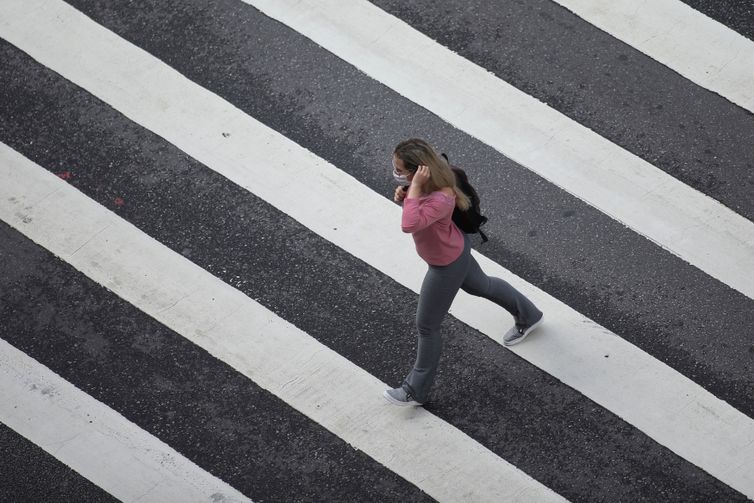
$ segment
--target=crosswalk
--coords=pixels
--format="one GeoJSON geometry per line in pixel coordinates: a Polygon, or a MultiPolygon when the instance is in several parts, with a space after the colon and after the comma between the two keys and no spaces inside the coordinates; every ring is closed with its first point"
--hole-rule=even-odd
{"type": "Polygon", "coordinates": [[[580,0],[563,0],[557,2],[592,24],[622,40],[659,62],[707,89],[717,93],[749,111],[754,111],[754,62],[751,58],[752,41],[714,20],[696,13],[692,8],[684,3],[672,0],[661,0],[637,9],[635,3],[626,0],[614,2],[607,8],[595,2],[580,0]],[[669,25],[668,20],[679,20],[669,25]]]}
{"type": "MultiPolygon", "coordinates": [[[[503,8],[484,2],[189,1],[173,2],[2,0],[0,4],[0,177],[2,354],[0,420],[14,452],[42,448],[60,476],[28,480],[4,465],[0,500],[60,500],[68,487],[86,487],[86,499],[133,501],[743,501],[754,498],[754,229],[750,148],[754,127],[743,84],[717,88],[719,82],[751,82],[754,42],[678,2],[661,3],[684,26],[704,26],[696,40],[713,54],[735,44],[735,58],[723,65],[728,77],[706,80],[674,66],[682,41],[642,44],[634,38],[663,25],[659,15],[634,16],[632,36],[621,31],[620,14],[582,2],[540,2],[503,8]],[[460,293],[444,326],[445,351],[433,401],[422,409],[397,410],[382,400],[381,390],[396,385],[413,361],[413,316],[424,267],[398,225],[401,209],[390,201],[389,153],[394,144],[408,136],[425,136],[467,168],[482,195],[491,240],[473,252],[486,272],[505,278],[546,311],[548,321],[538,335],[511,350],[500,343],[510,317],[487,302],[460,293]],[[652,90],[659,77],[683,105],[668,104],[644,130],[623,104],[625,124],[607,107],[583,112],[558,100],[533,79],[521,86],[522,65],[537,67],[553,45],[545,37],[517,62],[502,43],[474,50],[497,22],[500,39],[536,20],[567,28],[578,61],[580,36],[601,49],[627,43],[644,52],[600,69],[635,64],[652,90]],[[642,142],[646,130],[665,144],[660,157],[642,142]]],[[[608,100],[595,76],[563,72],[561,88],[581,89],[583,102],[608,100]]],[[[624,84],[644,108],[641,80],[624,84]]]]}

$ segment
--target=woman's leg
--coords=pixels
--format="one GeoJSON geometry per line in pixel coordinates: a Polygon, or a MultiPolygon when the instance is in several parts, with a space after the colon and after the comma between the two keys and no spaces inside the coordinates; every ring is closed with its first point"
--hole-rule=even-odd
{"type": "Polygon", "coordinates": [[[469,255],[469,265],[466,277],[461,287],[467,293],[488,299],[507,310],[513,317],[517,328],[526,328],[537,322],[542,316],[542,312],[526,297],[502,279],[488,276],[483,272],[474,258],[469,255]]]}
{"type": "Polygon", "coordinates": [[[417,357],[413,368],[404,381],[403,386],[406,391],[412,395],[415,400],[422,403],[427,401],[436,373],[442,349],[441,324],[451,305],[463,281],[468,263],[469,252],[466,248],[459,258],[448,266],[440,267],[430,266],[422,284],[417,311],[416,320],[418,335],[417,357]]]}

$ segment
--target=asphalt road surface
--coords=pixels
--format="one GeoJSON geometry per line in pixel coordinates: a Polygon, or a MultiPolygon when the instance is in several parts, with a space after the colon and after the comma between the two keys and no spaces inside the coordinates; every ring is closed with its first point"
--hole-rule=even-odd
{"type": "MultiPolygon", "coordinates": [[[[720,278],[754,253],[754,116],[749,106],[568,10],[566,2],[453,0],[323,2],[339,23],[307,14],[322,35],[303,34],[291,26],[308,1],[278,3],[232,0],[0,1],[0,350],[0,501],[557,501],[744,501],[754,498],[754,329],[753,270],[734,271],[735,283],[720,278]],[[398,385],[414,361],[417,288],[425,266],[411,253],[411,236],[401,234],[390,161],[393,145],[408,137],[424,137],[466,170],[481,196],[489,243],[472,236],[475,250],[534,296],[547,323],[519,347],[506,348],[499,342],[513,318],[488,304],[465,301],[444,320],[442,363],[430,403],[411,412],[386,404],[380,390],[398,385]],[[575,155],[607,170],[567,189],[540,171],[537,150],[514,154],[501,145],[528,141],[512,118],[497,144],[464,125],[484,123],[484,111],[458,113],[459,120],[396,87],[405,81],[429,96],[446,89],[422,69],[425,62],[451,81],[481,67],[489,82],[510,84],[513,98],[486,96],[531,116],[556,117],[564,124],[539,148],[551,157],[575,155]],[[421,33],[448,59],[400,62],[372,71],[327,46],[358,44],[349,34],[373,27],[359,22],[346,7],[363,6],[391,38],[421,33]],[[650,176],[665,180],[654,195],[669,208],[632,221],[645,204],[631,193],[610,193],[619,210],[608,210],[593,202],[605,192],[586,183],[618,174],[634,185],[650,176]],[[674,215],[698,210],[700,200],[710,220],[680,228],[674,215]],[[689,256],[673,246],[685,232],[695,232],[689,256]],[[667,243],[644,232],[655,223],[667,230],[667,243]],[[567,143],[573,132],[606,144],[567,143]]],[[[754,60],[751,2],[672,2],[679,18],[655,20],[665,33],[695,23],[713,28],[698,34],[702,44],[724,34],[754,60]]]]}

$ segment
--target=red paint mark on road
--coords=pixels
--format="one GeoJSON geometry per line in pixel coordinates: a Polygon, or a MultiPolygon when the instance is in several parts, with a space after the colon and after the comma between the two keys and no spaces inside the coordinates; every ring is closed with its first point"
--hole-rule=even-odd
{"type": "Polygon", "coordinates": [[[119,207],[124,205],[125,203],[124,199],[120,197],[116,197],[114,200],[115,205],[119,207]]]}
{"type": "Polygon", "coordinates": [[[72,176],[71,172],[69,171],[65,171],[63,172],[57,173],[57,176],[62,179],[65,180],[69,180],[72,176]]]}

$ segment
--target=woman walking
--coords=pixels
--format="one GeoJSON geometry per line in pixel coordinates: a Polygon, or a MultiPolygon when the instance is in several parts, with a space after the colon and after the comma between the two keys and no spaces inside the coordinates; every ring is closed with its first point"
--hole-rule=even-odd
{"type": "Polygon", "coordinates": [[[393,153],[393,177],[402,185],[396,188],[394,200],[403,204],[402,231],[412,234],[418,254],[429,266],[421,287],[416,317],[418,336],[417,358],[414,365],[400,387],[384,391],[384,397],[395,405],[421,405],[427,401],[436,374],[442,347],[440,327],[459,289],[476,296],[486,298],[504,308],[514,317],[515,325],[504,335],[504,344],[509,346],[522,342],[543,320],[543,313],[528,299],[503,280],[485,275],[470,253],[469,239],[453,222],[451,217],[456,206],[463,211],[469,209],[469,199],[456,185],[455,175],[445,159],[437,154],[424,140],[410,139],[398,144],[393,153]]]}

